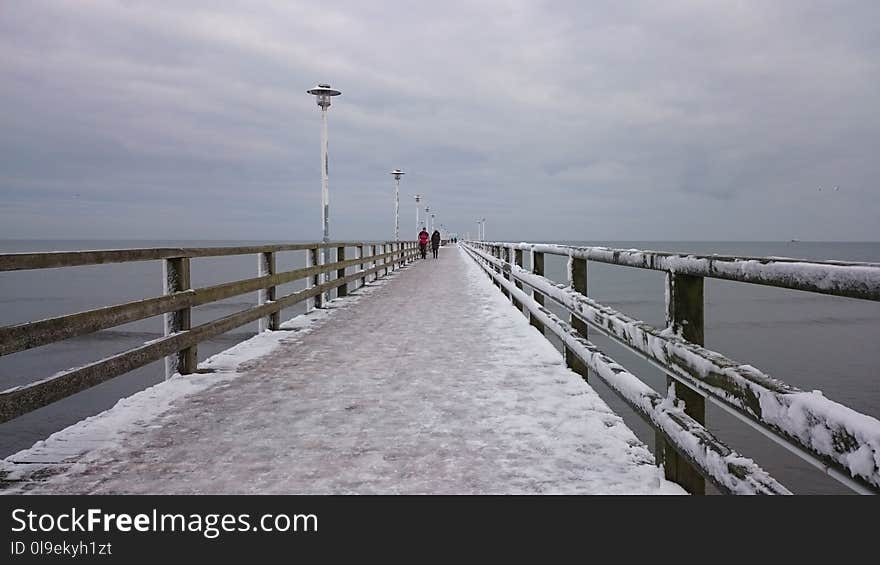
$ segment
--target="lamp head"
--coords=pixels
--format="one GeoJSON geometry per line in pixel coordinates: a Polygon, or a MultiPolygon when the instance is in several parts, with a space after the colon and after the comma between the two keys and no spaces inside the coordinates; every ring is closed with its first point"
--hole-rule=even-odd
{"type": "Polygon", "coordinates": [[[307,93],[316,96],[318,106],[325,110],[331,106],[331,97],[340,95],[341,91],[332,88],[329,84],[320,83],[315,87],[308,90],[307,93]]]}

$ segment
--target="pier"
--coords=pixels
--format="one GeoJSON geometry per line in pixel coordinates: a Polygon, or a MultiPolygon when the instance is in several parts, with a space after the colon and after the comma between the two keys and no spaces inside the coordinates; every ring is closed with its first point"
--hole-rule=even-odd
{"type": "Polygon", "coordinates": [[[165,337],[129,351],[0,393],[0,421],[6,421],[164,357],[169,380],[120,401],[115,408],[61,431],[2,462],[0,477],[7,492],[70,493],[443,493],[702,494],[708,484],[730,494],[791,494],[783,483],[705,428],[705,403],[712,402],[859,493],[880,491],[880,422],[815,393],[802,391],[749,366],[703,347],[703,280],[710,277],[874,301],[880,300],[880,264],[688,255],[529,243],[469,242],[441,247],[439,259],[418,260],[414,242],[334,242],[253,247],[119,250],[0,255],[0,271],[53,268],[131,261],[162,261],[165,295],[0,329],[0,354],[4,355],[157,315],[165,316],[165,337]],[[666,272],[667,326],[658,329],[588,298],[589,261],[666,272]],[[256,255],[257,278],[192,289],[190,261],[224,255],[256,255]],[[667,391],[656,392],[588,340],[592,332],[602,333],[661,368],[669,378],[667,391]],[[589,385],[598,378],[656,430],[655,457],[589,385]],[[200,341],[256,320],[262,331],[254,338],[198,364],[196,350],[200,341]],[[190,309],[202,304],[259,290],[255,307],[193,327],[190,309]],[[568,258],[568,285],[544,278],[544,255],[556,254],[568,258]],[[307,266],[277,273],[276,253],[306,252],[307,266]],[[306,314],[285,322],[279,317],[282,309],[309,300],[306,314]],[[305,279],[308,287],[281,297],[279,285],[305,279]],[[565,345],[562,356],[545,337],[553,335],[565,345]],[[333,251],[334,261],[324,263],[322,250],[333,251]]]}

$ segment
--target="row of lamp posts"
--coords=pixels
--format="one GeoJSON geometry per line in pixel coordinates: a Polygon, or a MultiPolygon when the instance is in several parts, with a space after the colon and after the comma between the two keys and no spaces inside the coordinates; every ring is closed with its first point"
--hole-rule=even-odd
{"type": "MultiPolygon", "coordinates": [[[[321,226],[323,230],[321,241],[327,244],[330,240],[330,178],[329,163],[327,155],[328,142],[327,121],[327,111],[330,107],[331,99],[343,93],[327,84],[320,83],[315,87],[305,91],[314,96],[321,110],[321,226]]],[[[407,173],[395,168],[391,173],[394,178],[394,241],[400,241],[400,178],[407,173]]],[[[434,232],[434,220],[437,214],[436,210],[432,212],[430,206],[425,205],[425,225],[421,225],[421,218],[419,209],[423,198],[421,194],[416,194],[416,229],[427,228],[429,217],[430,221],[431,232],[434,232]]],[[[327,249],[322,247],[318,262],[322,265],[327,263],[327,249]]],[[[321,282],[329,281],[329,274],[324,272],[321,276],[321,282]]]]}
{"type": "MultiPolygon", "coordinates": [[[[339,90],[333,88],[328,84],[321,83],[306,92],[315,96],[321,111],[322,128],[321,132],[321,160],[322,182],[321,219],[323,232],[322,240],[325,244],[330,241],[329,220],[329,176],[327,111],[331,105],[331,98],[342,94],[339,90]]],[[[395,220],[394,235],[395,241],[400,241],[399,208],[400,179],[406,173],[398,168],[390,172],[395,181],[395,220]]],[[[434,222],[436,215],[436,210],[432,213],[429,206],[425,205],[425,221],[423,226],[421,222],[420,205],[423,196],[416,193],[414,197],[416,201],[416,224],[417,229],[430,226],[431,231],[434,232],[434,222]]],[[[320,255],[321,265],[326,262],[326,250],[322,248],[320,255]]],[[[327,274],[325,273],[322,280],[326,281],[327,274]]]]}

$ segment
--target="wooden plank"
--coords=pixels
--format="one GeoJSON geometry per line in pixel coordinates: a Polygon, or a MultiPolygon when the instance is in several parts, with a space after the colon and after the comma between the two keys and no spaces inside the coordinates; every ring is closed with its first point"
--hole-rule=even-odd
{"type": "MultiPolygon", "coordinates": [[[[266,277],[270,277],[276,273],[276,261],[274,252],[263,252],[258,254],[258,274],[260,278],[266,277]]],[[[269,330],[273,331],[278,330],[280,323],[280,311],[276,311],[268,317],[259,319],[259,332],[269,330]]],[[[272,285],[258,291],[258,306],[272,302],[276,299],[277,287],[272,285]]]]}
{"type": "MultiPolygon", "coordinates": [[[[166,294],[173,294],[191,289],[190,258],[183,257],[165,260],[163,286],[166,294]]],[[[165,358],[165,368],[166,378],[170,378],[174,373],[191,374],[196,370],[197,360],[197,351],[195,343],[165,358]]],[[[167,336],[189,331],[191,327],[191,308],[185,307],[164,314],[164,331],[167,336]]]]}
{"type": "Polygon", "coordinates": [[[329,242],[323,243],[283,244],[256,246],[213,247],[199,248],[154,248],[132,249],[16,253],[0,254],[0,271],[28,270],[145,261],[167,259],[179,257],[212,257],[302,250],[337,247],[341,245],[354,246],[362,242],[329,242]]]}
{"type": "MultiPolygon", "coordinates": [[[[586,296],[588,284],[587,275],[587,261],[582,259],[569,258],[568,267],[568,277],[569,287],[574,291],[586,296]]],[[[586,380],[589,376],[589,368],[567,347],[564,349],[567,366],[586,380]]],[[[569,323],[583,338],[588,338],[587,324],[582,321],[575,316],[570,314],[569,319],[569,323]]]]}
{"type": "Polygon", "coordinates": [[[837,261],[816,261],[777,257],[746,257],[714,255],[681,254],[666,252],[615,249],[599,247],[580,247],[551,244],[518,244],[500,243],[511,248],[572,257],[629,267],[656,270],[701,277],[721,279],[866,300],[880,301],[880,263],[837,261]]]}
{"type": "MultiPolygon", "coordinates": [[[[345,249],[347,249],[343,246],[337,248],[337,253],[336,260],[337,264],[345,261],[345,249]]],[[[343,297],[348,295],[348,285],[343,285],[338,287],[337,294],[338,297],[343,297]]],[[[342,267],[336,270],[337,278],[345,278],[345,267],[342,267]]]]}
{"type": "MultiPolygon", "coordinates": [[[[544,253],[533,251],[531,253],[531,272],[537,276],[543,277],[544,273],[544,253]]],[[[537,317],[530,315],[530,323],[537,328],[539,332],[544,333],[544,327],[538,319],[537,317]]],[[[543,306],[544,302],[544,296],[537,292],[533,292],[532,297],[536,303],[543,306]]]]}
{"type": "MultiPolygon", "coordinates": [[[[666,311],[667,327],[687,341],[699,345],[704,345],[704,307],[703,278],[667,272],[666,281],[666,311]]],[[[692,494],[705,494],[705,481],[697,469],[678,453],[670,449],[670,444],[666,439],[658,435],[655,451],[663,465],[666,478],[681,485],[692,494]]],[[[674,386],[675,396],[685,403],[685,411],[689,416],[702,425],[706,424],[705,397],[679,381],[667,376],[667,390],[674,386]]]]}

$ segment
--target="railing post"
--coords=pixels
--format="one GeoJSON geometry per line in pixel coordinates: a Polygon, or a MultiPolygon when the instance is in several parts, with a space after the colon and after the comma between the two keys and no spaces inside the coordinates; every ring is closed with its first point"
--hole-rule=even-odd
{"type": "MultiPolygon", "coordinates": [[[[389,266],[388,268],[389,261],[388,257],[383,257],[382,262],[384,268],[384,272],[383,276],[387,276],[389,273],[389,266]]],[[[388,253],[388,244],[383,242],[382,247],[382,254],[384,255],[388,253]]]]}
{"type": "MultiPolygon", "coordinates": [[[[311,266],[323,266],[323,254],[318,246],[309,250],[311,257],[311,266]]],[[[325,298],[324,291],[314,296],[314,307],[319,309],[324,307],[325,303],[325,298]]],[[[312,286],[318,286],[322,284],[323,273],[319,272],[313,276],[313,282],[312,286]]]]}
{"type": "MultiPolygon", "coordinates": [[[[568,264],[568,278],[569,286],[575,291],[585,296],[587,295],[587,260],[571,257],[570,256],[568,264]]],[[[567,346],[565,349],[565,358],[568,367],[580,375],[586,380],[589,375],[589,371],[586,365],[582,363],[567,346]]],[[[587,324],[573,315],[570,315],[569,320],[571,325],[582,337],[587,338],[587,324]]]]}
{"type": "MultiPolygon", "coordinates": [[[[514,252],[514,262],[516,266],[521,267],[523,266],[523,251],[517,248],[514,252]]],[[[512,298],[514,306],[522,313],[523,306],[521,302],[515,298],[512,298]]],[[[523,289],[523,285],[520,281],[515,279],[515,284],[518,289],[523,289]]]]}
{"type": "MultiPolygon", "coordinates": [[[[669,272],[666,276],[666,321],[669,328],[686,340],[699,345],[704,345],[704,277],[679,274],[669,272]]],[[[657,433],[656,459],[663,464],[666,478],[680,485],[692,494],[705,494],[705,480],[687,461],[682,458],[666,443],[661,434],[657,433]]],[[[668,377],[667,387],[674,385],[676,397],[685,402],[685,412],[701,424],[705,424],[705,397],[688,387],[668,377]]]]}
{"type": "MultiPolygon", "coordinates": [[[[507,255],[507,248],[502,246],[496,246],[497,254],[497,258],[505,262],[509,262],[507,255]]],[[[497,271],[505,278],[509,280],[510,278],[509,272],[505,272],[503,268],[498,268],[497,271]]],[[[499,283],[502,293],[505,297],[510,298],[510,293],[499,283]]]]}
{"type": "MultiPolygon", "coordinates": [[[[276,274],[275,252],[264,252],[258,254],[258,277],[269,276],[276,274]]],[[[258,323],[260,332],[268,330],[275,331],[279,329],[281,312],[277,311],[268,316],[260,319],[258,323]]],[[[262,305],[276,301],[276,286],[271,286],[258,291],[258,304],[262,305]]]]}
{"type": "MultiPolygon", "coordinates": [[[[344,246],[337,247],[337,254],[336,256],[337,262],[344,261],[346,256],[346,251],[344,246]]],[[[337,288],[337,297],[344,297],[348,295],[348,284],[343,284],[337,288]]],[[[345,269],[344,267],[337,270],[337,278],[345,278],[345,269]]]]}
{"type": "MultiPolygon", "coordinates": [[[[544,275],[544,253],[531,250],[531,267],[532,273],[542,276],[544,275]]],[[[542,323],[537,320],[538,319],[530,315],[530,323],[535,327],[543,334],[544,332],[544,327],[542,323]]],[[[544,296],[537,291],[533,289],[532,294],[533,299],[540,305],[544,305],[544,296]]]]}
{"type": "MultiPolygon", "coordinates": [[[[374,244],[370,246],[371,251],[370,255],[372,259],[370,268],[373,269],[377,267],[378,263],[375,258],[377,246],[374,244]]],[[[378,271],[374,271],[372,275],[373,281],[377,280],[379,276],[378,271]]]]}
{"type": "MultiPolygon", "coordinates": [[[[365,246],[362,244],[357,246],[357,259],[364,259],[364,252],[365,246]]],[[[366,275],[360,279],[361,283],[361,287],[365,286],[367,281],[366,280],[366,275]]],[[[359,270],[364,272],[365,268],[365,263],[361,262],[359,265],[359,270]]]]}
{"type": "MultiPolygon", "coordinates": [[[[171,294],[191,289],[190,259],[185,257],[165,259],[164,264],[164,274],[163,286],[164,294],[171,294]]],[[[167,379],[176,373],[184,375],[194,373],[197,367],[197,347],[194,345],[165,358],[165,375],[167,379]]],[[[191,329],[191,308],[186,308],[164,314],[164,332],[166,336],[189,330],[191,329]]]]}

